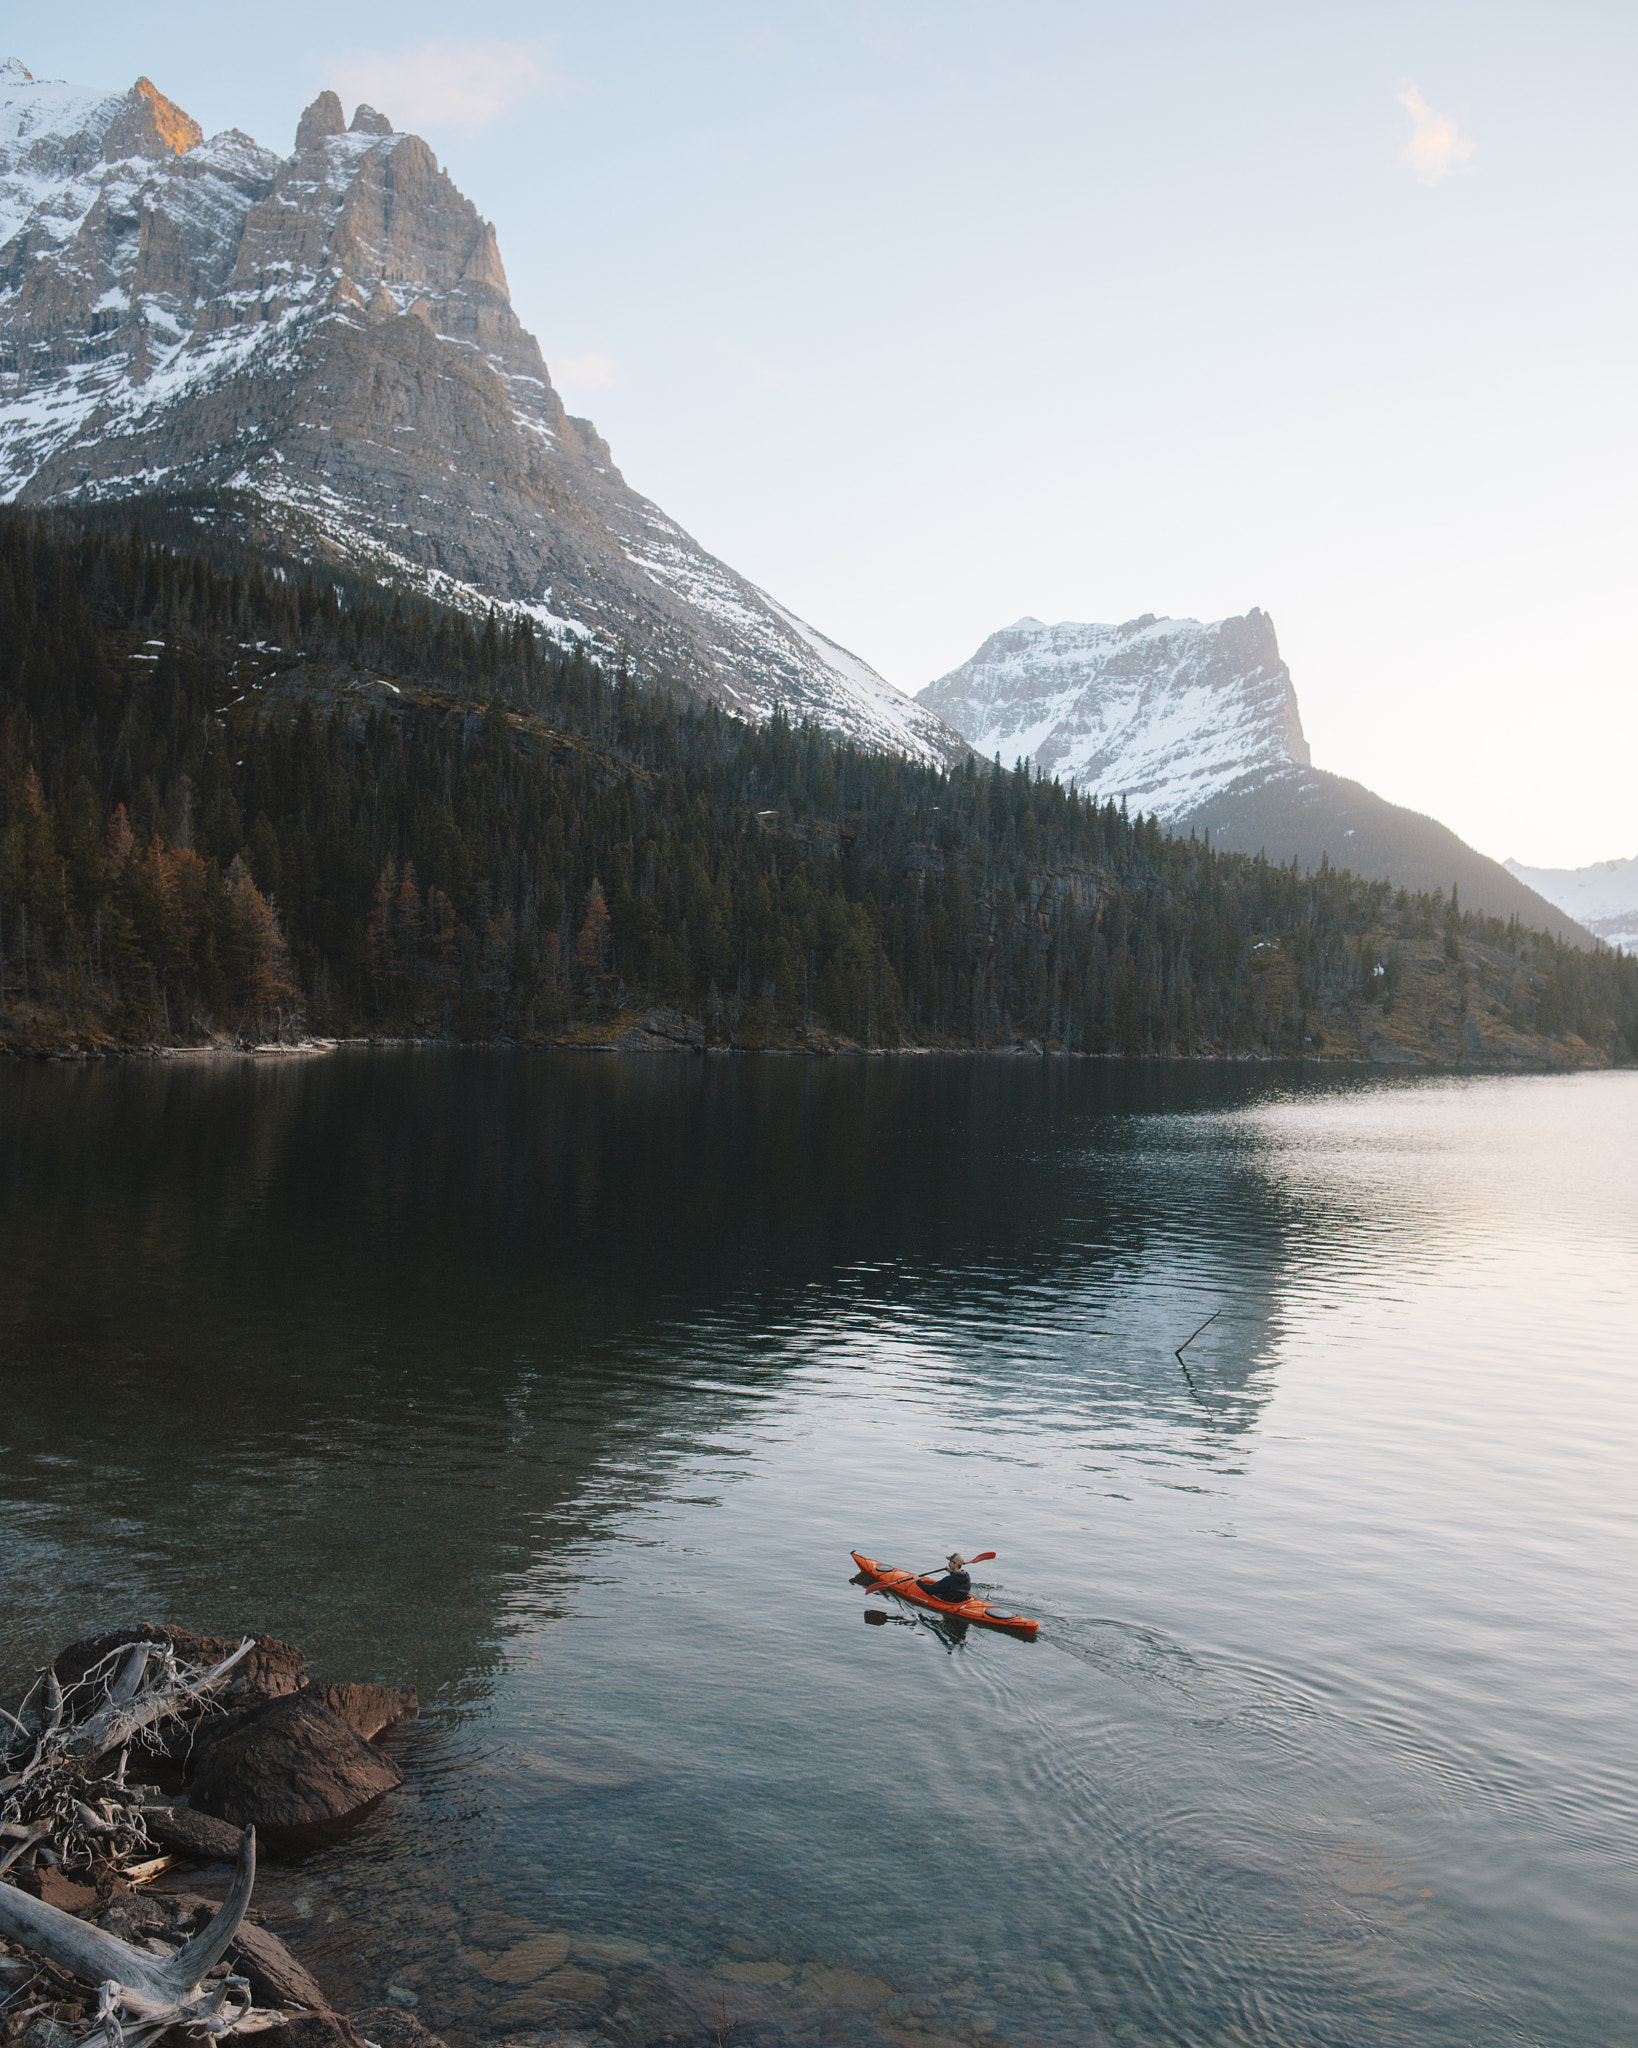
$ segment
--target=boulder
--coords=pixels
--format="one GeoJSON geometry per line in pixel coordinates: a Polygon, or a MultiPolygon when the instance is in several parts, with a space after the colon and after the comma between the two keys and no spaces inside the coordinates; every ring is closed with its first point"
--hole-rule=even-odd
{"type": "Polygon", "coordinates": [[[349,2018],[354,2028],[377,2048],[445,2048],[445,2043],[410,2012],[394,2005],[384,2005],[353,2013],[349,2018]]]}
{"type": "MultiPolygon", "coordinates": [[[[52,1667],[65,1691],[82,1680],[93,1666],[124,1644],[139,1642],[168,1642],[182,1659],[210,1667],[231,1655],[244,1636],[220,1637],[202,1636],[175,1626],[140,1622],[76,1642],[59,1654],[52,1667]]],[[[256,1705],[297,1691],[305,1682],[305,1660],[300,1650],[275,1638],[258,1635],[254,1647],[229,1676],[217,1699],[230,1709],[256,1705]]]]}
{"type": "Polygon", "coordinates": [[[242,1923],[227,1956],[234,1969],[248,1980],[257,2006],[272,2007],[298,2006],[310,2011],[327,2010],[330,2004],[318,1983],[276,1934],[247,1922],[242,1923]]]}
{"type": "Polygon", "coordinates": [[[403,1781],[398,1766],[310,1691],[275,1700],[253,1719],[213,1742],[201,1758],[190,1796],[191,1808],[243,1826],[280,1834],[320,1831],[364,1810],[403,1781]]]}
{"type": "Polygon", "coordinates": [[[143,1808],[143,1818],[146,1831],[152,1841],[163,1849],[205,1862],[236,1862],[244,1831],[236,1825],[192,1808],[165,1804],[143,1808]]]}
{"type": "Polygon", "coordinates": [[[317,1698],[370,1741],[399,1722],[415,1718],[419,1712],[418,1696],[414,1688],[391,1688],[373,1684],[347,1683],[330,1685],[314,1691],[317,1698]]]}

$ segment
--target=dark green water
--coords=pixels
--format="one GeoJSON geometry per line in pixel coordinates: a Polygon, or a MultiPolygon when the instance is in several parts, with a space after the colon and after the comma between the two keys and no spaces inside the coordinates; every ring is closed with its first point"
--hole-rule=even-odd
{"type": "Polygon", "coordinates": [[[1630,2037],[1638,1847],[1634,1319],[1638,1303],[1638,1076],[1377,1083],[1031,1061],[622,1060],[591,1055],[357,1052],[316,1061],[0,1070],[0,1684],[7,1699],[62,1641],[133,1616],[267,1629],[303,1644],[320,1675],[414,1681],[426,1712],[399,1753],[409,1782],[346,1843],[264,1881],[281,1926],[343,2000],[399,1995],[460,2048],[507,2039],[762,2041],[1586,2044],[1630,2037]],[[979,1581],[1043,1622],[1036,1643],[864,1618],[848,1549],[927,1568],[950,1546],[1000,1551],[979,1581]],[[496,1959],[545,1929],[568,1936],[567,1968],[529,1983],[496,1959]],[[1215,1308],[1220,1314],[1178,1365],[1171,1349],[1215,1308]]]}

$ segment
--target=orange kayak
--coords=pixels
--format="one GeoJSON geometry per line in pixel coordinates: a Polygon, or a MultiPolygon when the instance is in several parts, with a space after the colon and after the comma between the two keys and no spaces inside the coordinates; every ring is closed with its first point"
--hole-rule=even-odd
{"type": "Polygon", "coordinates": [[[854,1551],[852,1556],[860,1571],[876,1581],[866,1592],[890,1592],[893,1596],[950,1617],[991,1627],[1022,1637],[1033,1638],[1038,1630],[1039,1622],[1021,1615],[1000,1613],[987,1602],[973,1598],[954,1603],[939,1599],[925,1591],[912,1573],[899,1571],[854,1551]]]}

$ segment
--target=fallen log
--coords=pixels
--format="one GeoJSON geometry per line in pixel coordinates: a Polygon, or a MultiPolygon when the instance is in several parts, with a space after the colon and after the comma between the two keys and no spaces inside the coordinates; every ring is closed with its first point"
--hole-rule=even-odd
{"type": "Polygon", "coordinates": [[[162,1957],[136,1947],[10,1885],[0,1885],[0,1934],[98,1992],[99,2028],[86,2038],[85,2048],[136,2048],[178,2022],[216,2034],[230,2032],[252,2007],[246,1981],[229,1978],[207,1988],[203,1981],[236,1942],[253,1889],[256,1861],[254,1829],[246,1831],[229,1893],[210,1923],[175,1953],[162,1957]],[[236,2008],[225,2005],[232,1988],[243,1994],[236,2008]]]}
{"type": "Polygon", "coordinates": [[[144,1805],[141,1811],[146,1832],[155,1843],[203,1862],[231,1862],[237,1859],[243,1830],[229,1822],[191,1808],[165,1805],[144,1805]]]}
{"type": "Polygon", "coordinates": [[[278,1936],[247,1921],[238,1930],[228,1955],[247,1981],[258,2005],[270,2007],[298,2006],[310,2010],[328,2010],[331,2004],[319,1984],[278,1936]]]}

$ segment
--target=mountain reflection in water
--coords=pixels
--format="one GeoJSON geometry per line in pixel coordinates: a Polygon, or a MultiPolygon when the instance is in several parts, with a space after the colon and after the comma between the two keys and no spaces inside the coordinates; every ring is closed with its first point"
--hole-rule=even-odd
{"type": "Polygon", "coordinates": [[[133,1615],[286,1634],[321,1674],[415,1681],[428,1710],[402,1754],[410,1783],[353,1841],[267,1883],[306,1901],[315,1963],[371,2001],[396,1982],[458,2046],[568,2022],[634,2037],[710,2021],[704,1985],[744,2002],[743,2031],[852,2028],[858,2038],[1504,2042],[1611,2038],[1635,1988],[1623,1930],[1635,1846],[1629,1375],[1638,1081],[1318,1082],[1295,1073],[955,1058],[824,1062],[360,1050],[313,1062],[201,1062],[0,1072],[0,1559],[4,1695],[71,1634],[133,1615]],[[864,1630],[850,1547],[926,1569],[952,1544],[1001,1552],[978,1587],[1043,1618],[1034,1647],[912,1619],[864,1630]],[[570,1980],[498,1989],[487,1960],[545,1926],[571,1933],[570,1980]]]}

